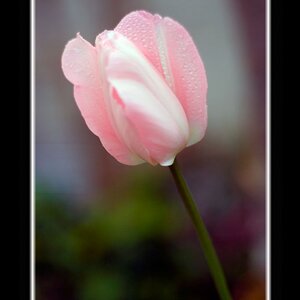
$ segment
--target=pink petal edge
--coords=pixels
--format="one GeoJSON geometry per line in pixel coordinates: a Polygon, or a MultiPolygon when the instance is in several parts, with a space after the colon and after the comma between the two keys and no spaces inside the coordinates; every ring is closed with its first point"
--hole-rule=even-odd
{"type": "Polygon", "coordinates": [[[62,56],[62,69],[67,79],[74,84],[74,96],[78,107],[88,127],[93,133],[99,137],[101,142],[105,149],[121,163],[129,165],[134,165],[143,163],[144,161],[131,152],[123,142],[117,136],[111,123],[105,105],[103,91],[101,84],[100,76],[97,65],[97,55],[96,48],[77,34],[77,37],[68,42],[62,56]]]}

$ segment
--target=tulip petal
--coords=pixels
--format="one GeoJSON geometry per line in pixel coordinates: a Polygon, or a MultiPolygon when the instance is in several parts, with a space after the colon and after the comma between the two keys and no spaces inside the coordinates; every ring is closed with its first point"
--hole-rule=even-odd
{"type": "Polygon", "coordinates": [[[64,74],[69,81],[75,85],[85,86],[97,88],[101,88],[99,73],[96,61],[97,57],[97,53],[95,48],[87,41],[81,37],[79,33],[78,33],[75,39],[73,39],[67,43],[62,56],[62,67],[64,74]]]}
{"type": "Polygon", "coordinates": [[[207,124],[207,108],[206,104],[207,82],[204,66],[196,47],[191,37],[184,27],[170,18],[162,18],[158,15],[153,15],[143,11],[137,11],[129,14],[122,19],[115,29],[132,41],[151,62],[173,90],[183,107],[188,120],[190,132],[188,145],[191,145],[201,140],[204,136],[207,124]]]}
{"type": "Polygon", "coordinates": [[[204,66],[197,49],[191,37],[184,27],[175,21],[169,18],[165,18],[160,22],[166,43],[166,48],[168,52],[168,57],[174,84],[174,92],[180,100],[185,111],[190,125],[190,131],[189,146],[201,140],[204,136],[207,125],[207,107],[206,103],[207,87],[207,80],[204,66]]]}
{"type": "Polygon", "coordinates": [[[154,24],[154,16],[146,11],[134,11],[125,16],[119,23],[114,30],[115,31],[120,33],[125,36],[136,45],[136,46],[149,60],[159,73],[163,75],[163,71],[160,60],[160,56],[157,45],[156,32],[154,24]]]}
{"type": "Polygon", "coordinates": [[[181,151],[186,146],[186,141],[185,137],[181,135],[177,125],[172,117],[146,86],[138,82],[131,80],[120,80],[110,77],[109,81],[111,85],[111,96],[117,105],[113,107],[113,112],[117,126],[124,139],[130,142],[134,152],[138,154],[150,163],[154,165],[158,163],[165,165],[171,165],[177,153],[181,151]]]}
{"type": "Polygon", "coordinates": [[[88,127],[94,134],[98,136],[105,149],[120,162],[129,165],[135,165],[145,162],[131,152],[126,145],[120,140],[113,127],[107,111],[103,93],[103,86],[100,75],[97,60],[97,53],[96,48],[77,34],[77,37],[69,42],[66,46],[62,56],[62,69],[67,79],[74,84],[74,94],[75,100],[88,127]]]}
{"type": "Polygon", "coordinates": [[[131,152],[126,145],[119,138],[111,124],[109,117],[104,106],[103,96],[101,92],[91,88],[84,87],[78,86],[74,86],[74,95],[76,102],[87,125],[92,132],[99,137],[102,144],[106,150],[120,162],[127,165],[135,165],[140,164],[146,162],[131,152]]]}

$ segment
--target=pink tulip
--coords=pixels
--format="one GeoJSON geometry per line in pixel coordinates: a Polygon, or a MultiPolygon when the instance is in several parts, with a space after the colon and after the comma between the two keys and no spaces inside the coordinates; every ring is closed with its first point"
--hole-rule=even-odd
{"type": "Polygon", "coordinates": [[[113,31],[105,31],[98,35],[94,47],[78,34],[76,38],[68,42],[62,56],[62,68],[66,77],[74,86],[74,95],[76,102],[87,125],[92,132],[99,137],[101,142],[107,151],[120,162],[127,165],[135,165],[147,162],[153,165],[159,164],[167,167],[172,164],[177,154],[183,149],[200,141],[204,136],[207,124],[207,108],[206,104],[207,82],[204,66],[192,39],[186,30],[177,22],[167,17],[163,18],[144,11],[136,11],[125,16],[113,31]]]}

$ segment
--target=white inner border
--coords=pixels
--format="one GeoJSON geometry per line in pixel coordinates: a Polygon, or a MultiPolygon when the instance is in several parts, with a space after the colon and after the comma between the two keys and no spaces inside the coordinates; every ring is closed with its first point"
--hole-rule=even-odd
{"type": "MultiPolygon", "coordinates": [[[[31,79],[31,83],[30,87],[31,91],[31,120],[30,124],[31,128],[31,157],[30,155],[31,163],[31,185],[30,189],[31,205],[30,231],[31,235],[30,252],[30,267],[31,287],[30,285],[31,293],[31,300],[35,300],[35,37],[35,0],[31,0],[30,31],[31,38],[30,43],[31,49],[31,53],[30,57],[31,61],[31,70],[30,75],[31,79]]],[[[265,175],[266,191],[266,215],[265,219],[266,225],[266,289],[267,300],[269,300],[271,295],[270,290],[270,274],[271,270],[270,261],[270,223],[271,219],[270,214],[270,89],[269,91],[270,85],[270,1],[266,0],[266,16],[265,14],[266,22],[265,24],[266,28],[266,101],[266,113],[265,117],[266,131],[266,159],[265,163],[266,171],[265,175]]]]}
{"type": "Polygon", "coordinates": [[[30,1],[31,6],[30,13],[30,26],[31,24],[30,32],[31,38],[30,42],[31,48],[31,57],[30,55],[31,63],[31,71],[30,75],[31,81],[30,91],[31,99],[31,123],[30,121],[31,129],[31,155],[30,159],[31,165],[31,185],[30,189],[31,203],[31,231],[30,229],[31,237],[31,247],[30,251],[31,255],[31,264],[30,268],[31,272],[30,274],[31,282],[31,299],[35,300],[35,290],[36,292],[35,283],[35,37],[35,0],[30,1]]]}

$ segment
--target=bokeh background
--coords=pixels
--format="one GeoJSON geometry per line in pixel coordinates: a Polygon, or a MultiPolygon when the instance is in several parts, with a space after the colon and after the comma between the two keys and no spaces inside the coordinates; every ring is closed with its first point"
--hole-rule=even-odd
{"type": "Polygon", "coordinates": [[[202,142],[185,150],[177,157],[210,232],[224,267],[235,300],[265,300],[265,211],[266,207],[265,184],[265,0],[106,0],[35,0],[35,14],[36,96],[35,100],[36,162],[36,248],[36,300],[112,300],[161,299],[210,300],[218,298],[193,227],[182,204],[167,168],[145,165],[130,167],[119,164],[102,147],[97,137],[88,130],[75,104],[71,85],[64,77],[61,70],[61,55],[65,45],[78,32],[93,44],[96,35],[105,29],[113,29],[123,16],[133,10],[142,9],[172,17],[184,25],[191,34],[200,52],[206,68],[208,79],[208,127],[206,135],[202,142]]]}

